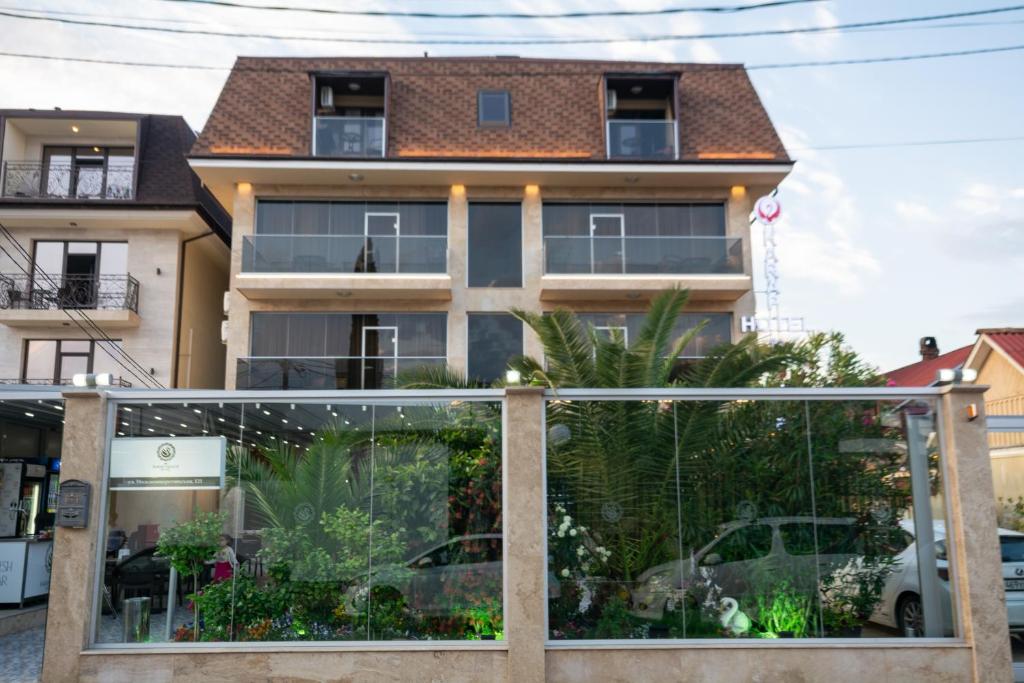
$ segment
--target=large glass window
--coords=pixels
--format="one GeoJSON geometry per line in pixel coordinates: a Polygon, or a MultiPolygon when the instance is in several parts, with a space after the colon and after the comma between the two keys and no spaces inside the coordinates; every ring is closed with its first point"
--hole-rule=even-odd
{"type": "Polygon", "coordinates": [[[488,384],[503,377],[509,362],[512,358],[523,355],[523,326],[521,321],[510,314],[470,313],[468,317],[468,372],[470,377],[488,384]]]}
{"type": "Polygon", "coordinates": [[[468,287],[522,287],[522,215],[521,204],[470,202],[469,207],[468,244],[468,287]]]}
{"type": "Polygon", "coordinates": [[[41,191],[44,196],[55,198],[101,199],[131,199],[134,173],[134,150],[130,148],[91,146],[79,147],[48,147],[44,147],[44,162],[41,191]]]}
{"type": "Polygon", "coordinates": [[[102,341],[80,340],[43,340],[33,339],[25,341],[25,354],[21,382],[35,384],[70,384],[75,374],[88,373],[109,373],[116,378],[120,378],[120,383],[128,383],[122,377],[125,369],[117,362],[121,340],[102,341]]]}
{"type": "Polygon", "coordinates": [[[743,272],[741,239],[725,237],[725,205],[720,203],[693,204],[545,203],[543,209],[545,272],[551,274],[703,274],[743,272]]]}
{"type": "Polygon", "coordinates": [[[791,638],[940,636],[954,633],[947,561],[933,543],[942,540],[942,525],[932,523],[932,509],[941,521],[942,501],[934,410],[931,402],[817,401],[591,401],[574,399],[548,401],[547,430],[549,637],[554,640],[693,638],[791,638]],[[913,499],[911,482],[923,479],[925,496],[913,499]]]}
{"type": "Polygon", "coordinates": [[[251,356],[238,361],[237,388],[290,389],[309,388],[370,389],[390,386],[401,372],[423,365],[439,365],[445,363],[447,350],[447,318],[445,313],[253,313],[251,319],[251,356]]]}
{"type": "MultiPolygon", "coordinates": [[[[727,313],[685,313],[680,315],[673,331],[673,338],[678,338],[700,325],[705,325],[694,339],[683,350],[681,358],[701,358],[717,347],[730,342],[732,331],[732,315],[727,313]]],[[[646,315],[639,313],[580,313],[576,316],[583,322],[592,326],[600,334],[621,334],[627,345],[637,339],[646,315]]]]}
{"type": "Polygon", "coordinates": [[[361,273],[444,273],[447,269],[447,205],[439,202],[377,202],[260,200],[257,204],[255,235],[247,236],[243,244],[243,272],[361,273]]]}
{"type": "Polygon", "coordinates": [[[248,403],[121,403],[116,406],[117,435],[112,441],[105,513],[106,558],[94,635],[96,644],[234,642],[503,640],[501,403],[480,401],[375,403],[287,403],[279,399],[248,403]],[[148,630],[124,627],[134,597],[148,601],[152,614],[148,630]]]}

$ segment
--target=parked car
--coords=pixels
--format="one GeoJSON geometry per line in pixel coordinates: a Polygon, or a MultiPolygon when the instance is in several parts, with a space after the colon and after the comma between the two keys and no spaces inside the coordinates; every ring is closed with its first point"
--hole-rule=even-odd
{"type": "MultiPolygon", "coordinates": [[[[910,542],[898,556],[899,562],[886,582],[880,603],[871,618],[874,622],[897,629],[902,634],[923,635],[923,614],[920,593],[920,586],[914,524],[912,520],[906,520],[900,523],[910,542]]],[[[1024,632],[1024,534],[1006,529],[998,529],[1010,632],[1024,632]]],[[[934,522],[936,565],[940,595],[942,633],[953,636],[953,626],[945,527],[943,522],[934,522]]]]}
{"type": "Polygon", "coordinates": [[[729,522],[722,526],[716,538],[689,557],[655,566],[640,575],[631,594],[631,613],[640,618],[659,619],[682,598],[684,585],[689,591],[698,585],[715,586],[721,589],[721,597],[735,597],[746,608],[757,588],[757,582],[766,578],[788,579],[795,590],[816,591],[818,576],[843,566],[858,556],[856,531],[851,518],[815,518],[807,516],[788,516],[729,522]]]}

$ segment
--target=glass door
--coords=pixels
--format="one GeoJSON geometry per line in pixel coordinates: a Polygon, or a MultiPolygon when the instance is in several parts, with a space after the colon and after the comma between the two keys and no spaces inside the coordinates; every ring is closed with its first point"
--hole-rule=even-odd
{"type": "Polygon", "coordinates": [[[398,213],[384,213],[366,212],[364,226],[364,238],[365,272],[372,272],[393,273],[398,272],[400,225],[400,217],[398,213]]]}
{"type": "Polygon", "coordinates": [[[620,274],[625,272],[624,263],[625,244],[624,239],[624,214],[590,214],[590,233],[591,273],[611,273],[620,274]]]}
{"type": "Polygon", "coordinates": [[[363,352],[362,383],[362,389],[382,388],[387,380],[393,380],[397,372],[398,350],[398,326],[368,326],[363,328],[362,347],[363,352]]]}

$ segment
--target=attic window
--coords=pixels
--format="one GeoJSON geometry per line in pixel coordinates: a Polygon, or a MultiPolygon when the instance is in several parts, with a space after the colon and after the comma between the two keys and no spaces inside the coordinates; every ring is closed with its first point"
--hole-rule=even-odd
{"type": "Polygon", "coordinates": [[[510,93],[506,90],[480,90],[478,94],[478,126],[483,127],[510,127],[510,93]]]}

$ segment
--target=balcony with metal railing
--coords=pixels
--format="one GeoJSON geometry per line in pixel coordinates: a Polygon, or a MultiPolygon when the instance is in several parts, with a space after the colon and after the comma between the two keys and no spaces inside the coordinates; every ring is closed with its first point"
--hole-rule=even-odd
{"type": "Polygon", "coordinates": [[[112,328],[137,326],[139,322],[139,281],[131,275],[36,275],[32,277],[22,274],[0,274],[0,323],[12,326],[56,326],[67,324],[66,311],[78,310],[85,311],[91,320],[112,328]]]}
{"type": "Polygon", "coordinates": [[[386,152],[386,122],[384,117],[317,116],[314,120],[314,135],[313,148],[315,156],[351,158],[383,158],[386,152]]]}
{"type": "Polygon", "coordinates": [[[56,163],[41,161],[4,161],[0,186],[0,197],[9,198],[80,200],[133,200],[134,164],[100,165],[81,165],[69,163],[56,163]]]}

